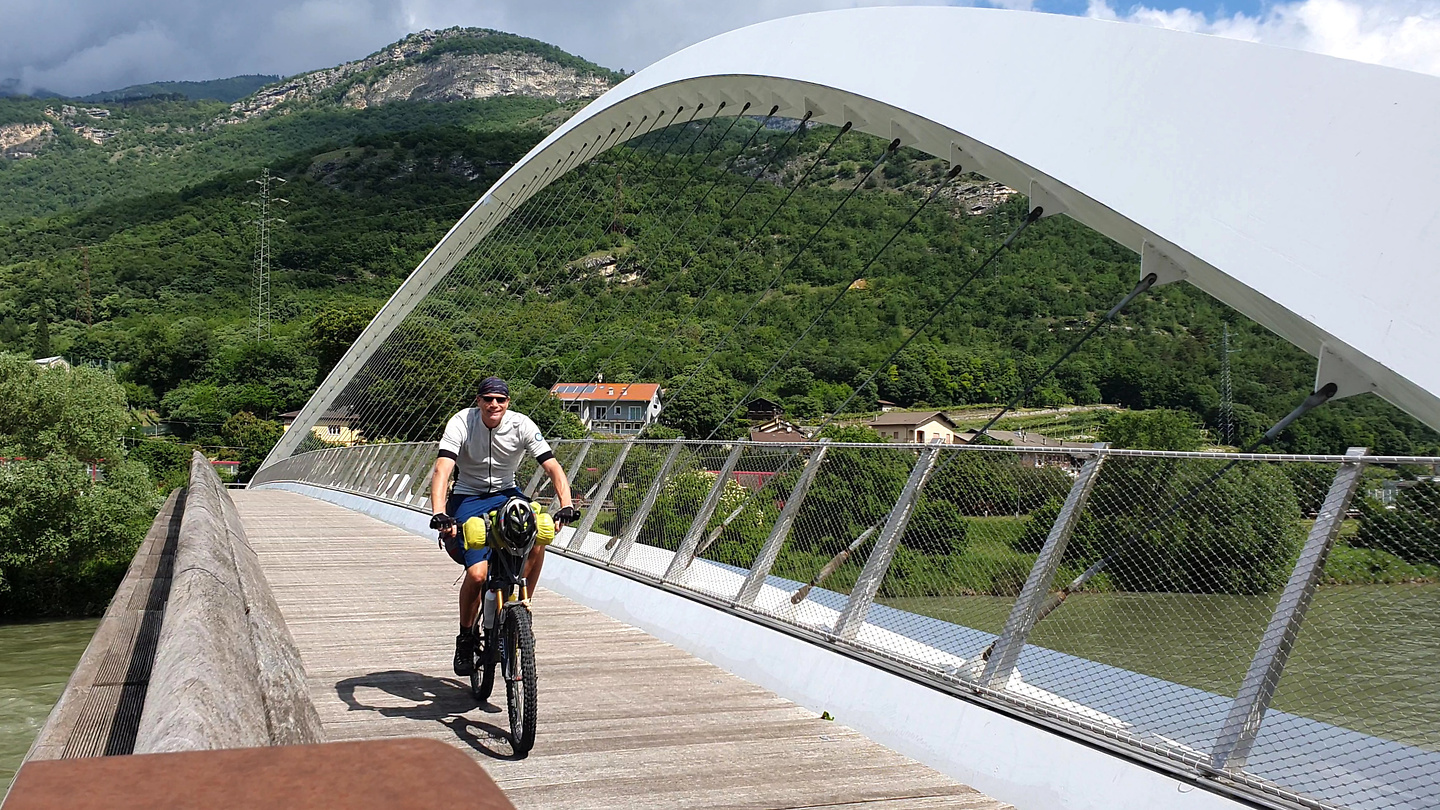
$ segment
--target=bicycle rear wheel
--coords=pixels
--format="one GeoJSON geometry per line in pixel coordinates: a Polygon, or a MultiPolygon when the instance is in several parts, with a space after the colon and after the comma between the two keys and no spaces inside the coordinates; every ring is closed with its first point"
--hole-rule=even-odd
{"type": "Polygon", "coordinates": [[[502,626],[504,664],[502,668],[505,679],[513,751],[522,757],[532,749],[536,735],[536,715],[538,704],[537,685],[538,681],[535,665],[534,642],[530,612],[522,603],[506,609],[502,626]]]}

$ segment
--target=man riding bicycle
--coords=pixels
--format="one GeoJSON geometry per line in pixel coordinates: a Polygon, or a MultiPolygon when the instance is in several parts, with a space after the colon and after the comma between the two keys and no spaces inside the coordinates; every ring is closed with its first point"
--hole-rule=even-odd
{"type": "MultiPolygon", "coordinates": [[[[488,515],[512,498],[526,499],[515,483],[515,475],[525,451],[534,456],[553,484],[560,506],[552,516],[557,529],[576,520],[580,513],[573,507],[568,479],[536,424],[526,415],[509,411],[509,388],[503,380],[492,376],[481,381],[475,407],[462,410],[449,420],[439,445],[431,483],[433,517],[430,526],[438,531],[448,554],[466,568],[459,597],[460,631],[456,641],[454,672],[461,677],[473,672],[475,635],[472,631],[487,575],[491,547],[467,548],[458,527],[471,517],[488,515]],[[446,499],[440,495],[446,492],[452,471],[456,473],[455,487],[446,499]]],[[[537,543],[525,561],[524,576],[531,594],[535,592],[546,549],[537,543]]]]}

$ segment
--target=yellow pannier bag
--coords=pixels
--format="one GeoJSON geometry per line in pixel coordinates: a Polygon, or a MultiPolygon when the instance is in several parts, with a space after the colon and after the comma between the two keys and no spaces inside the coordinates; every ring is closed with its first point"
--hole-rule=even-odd
{"type": "Polygon", "coordinates": [[[466,549],[480,549],[486,546],[486,534],[485,521],[479,516],[472,516],[462,526],[466,549]]]}
{"type": "Polygon", "coordinates": [[[556,532],[554,521],[551,515],[542,511],[536,513],[537,543],[542,546],[551,544],[555,538],[556,532]]]}

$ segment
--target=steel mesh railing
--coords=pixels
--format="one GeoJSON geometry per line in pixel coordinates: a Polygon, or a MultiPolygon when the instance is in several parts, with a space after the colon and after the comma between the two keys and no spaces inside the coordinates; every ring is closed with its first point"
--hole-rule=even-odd
{"type": "MultiPolygon", "coordinates": [[[[1415,808],[1440,805],[1440,716],[1434,711],[1440,667],[1440,459],[1254,455],[934,445],[583,440],[555,445],[585,517],[556,541],[557,550],[854,651],[1080,735],[1105,737],[1111,746],[1273,804],[1316,807],[1415,808]]],[[[427,512],[433,442],[324,449],[295,456],[261,470],[255,484],[293,482],[333,488],[427,512]]],[[[554,495],[531,461],[518,478],[538,498],[554,495]]]]}

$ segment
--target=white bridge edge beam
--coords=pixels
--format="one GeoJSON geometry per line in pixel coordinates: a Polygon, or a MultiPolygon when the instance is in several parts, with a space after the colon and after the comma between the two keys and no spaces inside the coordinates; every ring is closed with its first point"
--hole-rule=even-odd
{"type": "Polygon", "coordinates": [[[1318,358],[1326,346],[1374,391],[1433,428],[1440,429],[1440,370],[1427,349],[1440,343],[1440,275],[1429,271],[1440,252],[1437,204],[1427,191],[1440,184],[1440,153],[1429,140],[1440,127],[1440,79],[1241,41],[1066,16],[967,8],[888,7],[808,14],[750,26],[694,45],[635,74],[587,106],[535,146],[468,211],[410,275],[322,384],[261,468],[289,455],[379,345],[445,274],[516,206],[544,188],[537,181],[554,162],[626,125],[638,133],[678,107],[727,102],[722,114],[765,115],[774,104],[781,116],[798,118],[809,108],[818,123],[844,124],[885,139],[898,136],[930,155],[974,160],[966,167],[1020,191],[1038,188],[1071,217],[1139,253],[1149,244],[1181,269],[1188,281],[1318,358]],[[1355,188],[1382,187],[1389,196],[1370,206],[1355,206],[1355,188]]]}

